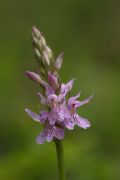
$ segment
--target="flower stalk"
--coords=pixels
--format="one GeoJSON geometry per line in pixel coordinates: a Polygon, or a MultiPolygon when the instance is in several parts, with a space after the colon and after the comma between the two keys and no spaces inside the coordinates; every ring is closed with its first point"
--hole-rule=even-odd
{"type": "Polygon", "coordinates": [[[56,139],[54,140],[56,148],[57,158],[58,168],[59,180],[66,180],[65,174],[64,161],[64,156],[63,141],[61,140],[56,139]]]}

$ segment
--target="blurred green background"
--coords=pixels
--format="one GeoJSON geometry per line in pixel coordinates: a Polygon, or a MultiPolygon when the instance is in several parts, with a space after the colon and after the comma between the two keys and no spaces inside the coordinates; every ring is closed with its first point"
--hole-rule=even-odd
{"type": "Polygon", "coordinates": [[[41,130],[41,126],[31,120],[24,111],[24,107],[28,107],[37,112],[39,108],[39,100],[37,96],[38,86],[25,77],[25,71],[28,70],[34,71],[36,64],[33,54],[30,35],[32,26],[36,25],[44,34],[48,43],[54,52],[56,57],[62,50],[64,53],[64,63],[61,71],[61,75],[63,82],[67,82],[71,78],[76,77],[75,85],[72,94],[76,94],[80,88],[82,91],[81,100],[95,91],[95,96],[90,104],[80,108],[79,113],[82,116],[88,118],[91,122],[92,126],[89,130],[84,130],[76,127],[74,131],[67,131],[64,142],[65,154],[65,164],[68,180],[120,180],[120,94],[120,6],[120,2],[116,0],[63,0],[59,1],[51,0],[20,0],[22,1],[14,0],[4,1],[0,0],[0,92],[0,180],[52,180],[57,179],[57,167],[54,143],[46,143],[43,145],[37,145],[35,139],[41,130]]]}

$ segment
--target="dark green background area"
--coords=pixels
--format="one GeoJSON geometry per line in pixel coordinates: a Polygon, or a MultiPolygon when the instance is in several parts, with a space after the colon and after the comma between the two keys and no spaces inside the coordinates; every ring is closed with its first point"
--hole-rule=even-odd
{"type": "Polygon", "coordinates": [[[60,73],[62,81],[66,82],[71,78],[76,77],[75,85],[71,94],[74,95],[81,89],[81,100],[89,96],[94,92],[95,95],[91,103],[79,109],[80,115],[89,119],[92,125],[90,129],[84,130],[76,127],[74,131],[66,131],[64,143],[65,153],[65,164],[68,180],[120,180],[120,87],[120,3],[116,0],[72,0],[28,0],[24,1],[12,0],[4,1],[0,0],[0,180],[57,180],[57,167],[54,143],[46,143],[43,145],[37,145],[35,139],[42,129],[40,125],[30,119],[23,110],[27,107],[37,112],[40,106],[39,99],[37,96],[38,86],[25,77],[25,71],[28,70],[34,71],[36,67],[36,62],[33,56],[33,52],[31,42],[31,28],[34,24],[43,32],[49,45],[55,53],[55,58],[62,50],[64,53],[64,62],[60,73]]]}

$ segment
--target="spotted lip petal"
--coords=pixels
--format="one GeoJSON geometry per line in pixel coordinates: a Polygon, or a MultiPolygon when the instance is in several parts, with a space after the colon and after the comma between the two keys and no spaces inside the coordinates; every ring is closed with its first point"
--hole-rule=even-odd
{"type": "Polygon", "coordinates": [[[52,141],[54,137],[52,133],[53,132],[48,132],[46,135],[46,140],[47,142],[51,142],[52,141]]]}
{"type": "Polygon", "coordinates": [[[50,126],[52,125],[47,124],[43,131],[42,130],[42,134],[41,132],[40,135],[36,138],[36,142],[39,144],[43,144],[45,141],[50,142],[54,139],[52,138],[56,138],[60,140],[64,138],[64,130],[61,128],[54,126],[50,126]]]}
{"type": "Polygon", "coordinates": [[[58,114],[57,114],[55,109],[52,109],[48,118],[50,124],[53,125],[55,124],[58,119],[58,114]]]}
{"type": "Polygon", "coordinates": [[[62,128],[56,127],[54,129],[54,137],[60,140],[64,138],[64,130],[62,128]]]}
{"type": "Polygon", "coordinates": [[[45,137],[45,131],[41,132],[40,134],[36,139],[37,144],[43,144],[44,143],[46,138],[45,137]]]}
{"type": "Polygon", "coordinates": [[[74,117],[75,124],[84,129],[86,129],[90,127],[91,126],[90,122],[86,119],[81,117],[77,114],[75,114],[74,117]]]}
{"type": "Polygon", "coordinates": [[[46,125],[43,131],[42,130],[42,134],[41,132],[40,135],[36,138],[36,142],[39,144],[43,144],[45,141],[49,142],[53,140],[52,126],[48,125],[46,125]]]}
{"type": "Polygon", "coordinates": [[[67,119],[65,119],[64,124],[67,129],[72,130],[73,130],[75,125],[74,121],[71,120],[71,118],[67,119]]]}

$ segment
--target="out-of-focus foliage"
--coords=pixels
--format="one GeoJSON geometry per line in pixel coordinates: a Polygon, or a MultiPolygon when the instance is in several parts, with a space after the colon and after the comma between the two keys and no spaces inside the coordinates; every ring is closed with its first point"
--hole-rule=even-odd
{"type": "Polygon", "coordinates": [[[120,179],[120,173],[119,169],[120,165],[120,119],[119,115],[120,111],[120,97],[119,93],[120,89],[120,19],[119,1],[109,0],[78,0],[63,0],[59,1],[51,0],[28,0],[24,1],[12,0],[6,1],[0,1],[0,92],[0,180],[39,180],[37,179],[49,180],[57,179],[57,170],[55,148],[53,143],[47,143],[43,145],[37,145],[34,140],[41,130],[41,126],[29,118],[24,111],[25,106],[37,112],[40,108],[39,101],[37,94],[39,87],[25,77],[25,70],[35,70],[37,65],[33,55],[30,35],[32,25],[36,25],[44,34],[48,43],[55,53],[55,57],[62,51],[64,51],[64,61],[61,73],[62,80],[66,82],[73,77],[77,77],[73,93],[74,95],[80,89],[82,89],[82,99],[88,96],[95,91],[95,96],[91,103],[81,108],[79,112],[83,117],[87,117],[91,122],[92,126],[89,130],[84,130],[77,128],[73,131],[66,132],[65,141],[65,159],[67,174],[69,180],[116,180],[120,179]]]}

